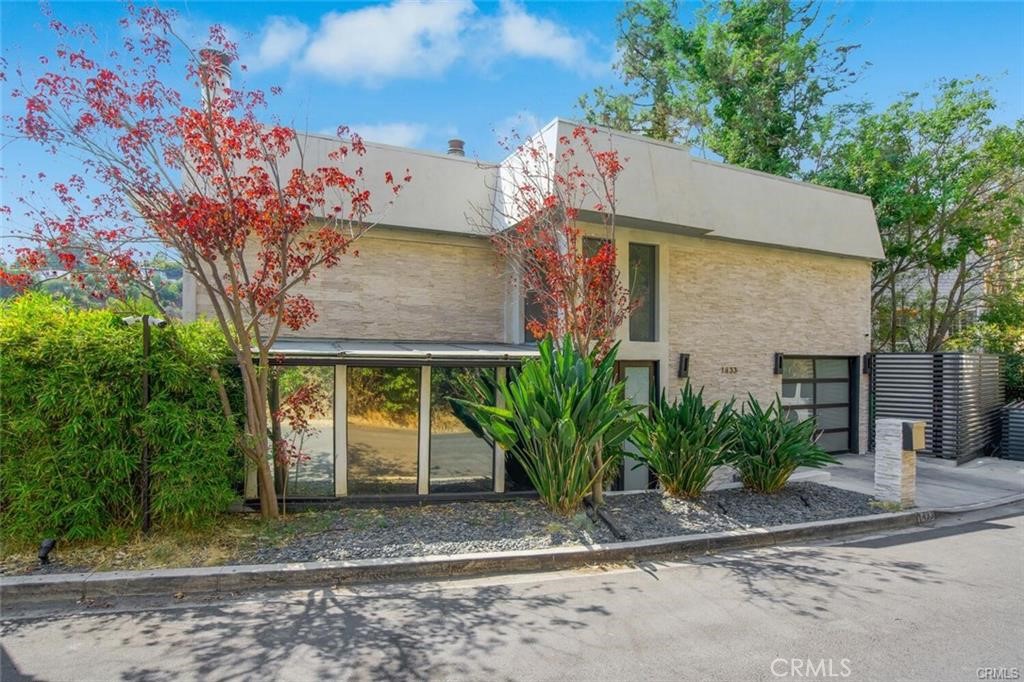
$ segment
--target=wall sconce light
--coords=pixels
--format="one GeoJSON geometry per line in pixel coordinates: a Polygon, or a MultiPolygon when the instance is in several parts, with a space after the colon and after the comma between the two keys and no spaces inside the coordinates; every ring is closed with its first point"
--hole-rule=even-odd
{"type": "Polygon", "coordinates": [[[679,362],[677,374],[677,378],[688,378],[689,364],[690,355],[687,353],[679,353],[679,362]]]}
{"type": "Polygon", "coordinates": [[[874,362],[875,358],[874,353],[865,353],[862,357],[862,361],[861,365],[863,374],[870,374],[874,367],[874,362]]]}
{"type": "Polygon", "coordinates": [[[773,366],[773,373],[776,375],[780,375],[783,373],[783,369],[784,353],[774,353],[773,366]]]}

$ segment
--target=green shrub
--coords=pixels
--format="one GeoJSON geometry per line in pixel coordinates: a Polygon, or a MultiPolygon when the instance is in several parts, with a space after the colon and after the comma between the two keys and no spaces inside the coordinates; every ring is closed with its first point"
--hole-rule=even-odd
{"type": "Polygon", "coordinates": [[[669,404],[663,393],[651,406],[650,415],[641,413],[631,440],[638,450],[636,457],[647,464],[654,472],[666,492],[675,497],[697,498],[708,485],[715,468],[725,462],[725,454],[735,438],[732,422],[733,416],[732,401],[719,409],[719,403],[706,404],[703,399],[703,390],[695,393],[688,382],[682,390],[679,399],[669,404]]]}
{"type": "Polygon", "coordinates": [[[734,418],[735,439],[728,451],[727,461],[737,469],[745,487],[764,493],[773,493],[784,487],[794,470],[800,466],[818,468],[837,461],[816,444],[814,438],[815,424],[813,419],[798,421],[790,419],[778,396],[767,409],[761,407],[753,396],[749,396],[743,412],[734,418]]]}
{"type": "MultiPolygon", "coordinates": [[[[634,426],[637,409],[625,399],[623,386],[616,378],[614,349],[601,360],[578,353],[568,336],[557,350],[550,337],[539,343],[540,358],[527,360],[508,380],[497,387],[505,405],[498,407],[483,402],[455,401],[465,407],[480,429],[518,460],[541,499],[553,510],[568,516],[578,510],[595,480],[603,480],[634,426]],[[610,453],[599,468],[594,466],[598,451],[610,453]]],[[[491,387],[483,384],[476,393],[486,396],[491,387]]]]}
{"type": "MultiPolygon", "coordinates": [[[[139,521],[140,501],[138,474],[144,433],[151,444],[151,498],[154,524],[165,526],[194,526],[208,521],[235,498],[234,485],[241,473],[241,462],[232,449],[236,430],[225,420],[210,369],[224,363],[228,349],[219,331],[209,323],[175,324],[162,330],[154,328],[150,362],[151,400],[145,413],[141,407],[142,327],[125,325],[112,310],[83,310],[36,293],[0,303],[0,527],[4,539],[32,541],[48,536],[70,539],[90,539],[133,530],[139,521]]],[[[221,374],[229,378],[233,373],[222,367],[221,374]]]]}

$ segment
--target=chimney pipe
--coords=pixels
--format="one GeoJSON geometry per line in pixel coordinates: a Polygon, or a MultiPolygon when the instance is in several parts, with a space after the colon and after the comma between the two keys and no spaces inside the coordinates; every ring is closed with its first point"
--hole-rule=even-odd
{"type": "Polygon", "coordinates": [[[455,156],[464,157],[465,155],[464,147],[465,143],[463,140],[457,138],[448,140],[448,147],[447,154],[455,156]]]}
{"type": "Polygon", "coordinates": [[[231,81],[231,70],[232,56],[220,50],[212,48],[199,49],[199,77],[204,103],[209,104],[207,100],[222,94],[224,90],[230,89],[231,81]]]}

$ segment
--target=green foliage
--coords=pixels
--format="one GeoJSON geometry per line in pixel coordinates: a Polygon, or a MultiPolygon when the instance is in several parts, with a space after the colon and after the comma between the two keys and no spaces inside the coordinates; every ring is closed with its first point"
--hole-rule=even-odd
{"type": "Polygon", "coordinates": [[[627,5],[619,17],[618,61],[615,66],[625,89],[618,94],[601,88],[579,102],[588,120],[661,139],[689,142],[714,152],[727,162],[761,171],[789,176],[801,174],[801,163],[818,149],[817,137],[852,107],[830,107],[825,101],[854,81],[860,71],[848,67],[848,57],[857,46],[836,44],[827,36],[834,17],[821,15],[821,4],[815,0],[793,3],[788,0],[719,0],[701,4],[690,27],[679,20],[677,3],[672,0],[645,0],[627,5]]]}
{"type": "Polygon", "coordinates": [[[962,330],[946,344],[946,349],[1002,354],[1004,358],[1003,370],[1005,380],[1007,401],[1024,400],[1024,292],[1015,291],[1013,296],[993,301],[993,305],[981,316],[981,321],[962,330]]]}
{"type": "MultiPolygon", "coordinates": [[[[579,353],[568,336],[556,349],[550,336],[539,343],[540,358],[527,360],[508,381],[497,387],[503,399],[501,408],[485,402],[457,401],[468,410],[484,432],[519,461],[542,500],[555,511],[569,516],[579,509],[595,481],[602,480],[616,459],[613,455],[605,459],[600,467],[596,465],[598,452],[619,453],[635,425],[633,417],[639,409],[625,398],[623,386],[616,378],[614,349],[601,359],[579,353]]],[[[491,388],[483,382],[477,395],[486,395],[491,388]]]]}
{"type": "Polygon", "coordinates": [[[655,473],[666,492],[676,497],[697,498],[708,484],[715,468],[725,462],[725,455],[735,438],[732,426],[733,416],[732,401],[719,408],[719,402],[705,404],[702,390],[695,393],[688,382],[681,392],[679,399],[669,404],[663,393],[651,406],[650,416],[640,413],[636,429],[630,439],[638,450],[637,458],[646,463],[655,473]]]}
{"type": "Polygon", "coordinates": [[[878,350],[939,351],[969,309],[975,305],[992,278],[1005,276],[999,270],[1024,263],[1024,244],[1021,240],[1024,192],[1024,120],[1013,126],[993,125],[990,117],[998,107],[996,95],[980,80],[950,80],[939,83],[931,102],[914,92],[880,112],[862,117],[855,126],[838,134],[834,150],[812,179],[820,184],[868,195],[873,201],[886,259],[875,262],[872,289],[874,342],[878,350]]]}
{"type": "Polygon", "coordinates": [[[800,421],[790,419],[778,396],[767,409],[763,408],[753,396],[748,396],[743,413],[736,415],[734,422],[735,438],[727,454],[728,462],[738,470],[744,486],[761,493],[774,493],[784,487],[795,468],[802,467],[820,468],[838,462],[814,442],[815,424],[813,418],[800,421]]]}
{"type": "Polygon", "coordinates": [[[420,384],[420,372],[414,368],[406,368],[382,371],[378,368],[363,368],[353,367],[348,370],[348,404],[350,412],[354,414],[377,414],[386,419],[399,423],[414,423],[418,416],[420,384]]]}
{"type": "Polygon", "coordinates": [[[151,401],[145,413],[141,408],[141,325],[127,326],[110,310],[81,310],[38,293],[0,303],[0,371],[4,380],[0,404],[0,520],[4,539],[35,541],[45,536],[85,540],[132,530],[139,518],[138,474],[143,434],[151,444],[153,523],[163,526],[195,526],[207,522],[231,502],[242,464],[232,449],[236,432],[223,415],[217,387],[210,377],[210,368],[219,366],[229,382],[234,374],[223,366],[228,351],[219,330],[204,322],[152,330],[151,401]]]}

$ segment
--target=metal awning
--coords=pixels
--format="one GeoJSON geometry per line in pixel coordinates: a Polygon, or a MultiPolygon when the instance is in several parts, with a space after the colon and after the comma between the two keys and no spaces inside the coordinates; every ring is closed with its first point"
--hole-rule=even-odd
{"type": "Polygon", "coordinates": [[[519,364],[523,359],[539,356],[536,345],[477,342],[455,342],[379,341],[328,339],[305,339],[289,338],[276,340],[270,353],[287,364],[296,364],[313,362],[317,364],[412,365],[486,366],[519,364]]]}

